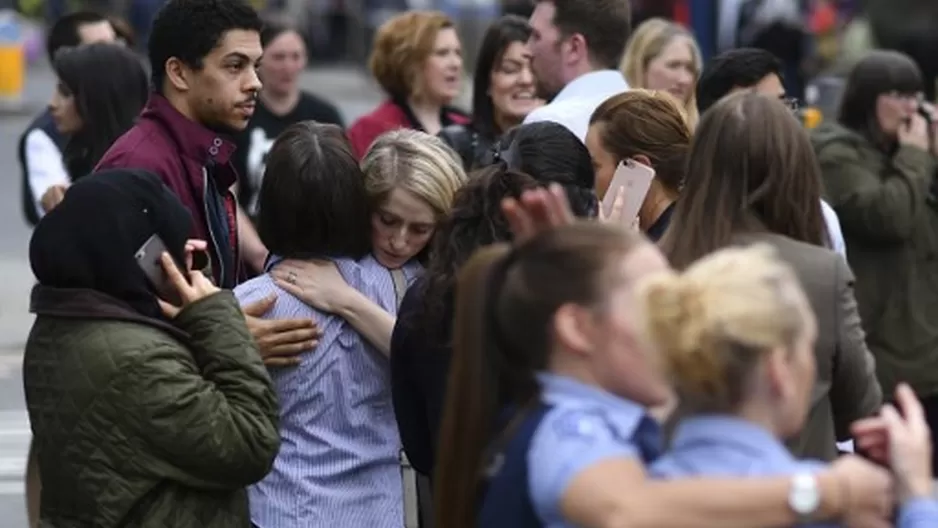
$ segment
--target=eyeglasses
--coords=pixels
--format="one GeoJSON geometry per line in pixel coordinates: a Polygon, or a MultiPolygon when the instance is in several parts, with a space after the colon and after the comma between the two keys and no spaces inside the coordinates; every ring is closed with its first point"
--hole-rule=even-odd
{"type": "Polygon", "coordinates": [[[784,96],[780,97],[780,101],[793,112],[798,112],[801,108],[801,104],[799,99],[794,97],[788,97],[784,96]]]}

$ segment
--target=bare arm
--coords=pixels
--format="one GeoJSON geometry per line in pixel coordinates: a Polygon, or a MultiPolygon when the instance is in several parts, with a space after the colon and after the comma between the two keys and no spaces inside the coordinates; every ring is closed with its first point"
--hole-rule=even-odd
{"type": "MultiPolygon", "coordinates": [[[[796,525],[800,520],[787,504],[791,481],[788,477],[731,479],[692,478],[669,481],[649,481],[641,464],[634,459],[623,458],[596,464],[583,471],[572,480],[562,497],[560,506],[565,518],[575,525],[590,528],[709,528],[717,526],[724,528],[768,528],[796,525]]],[[[840,483],[831,470],[818,476],[822,502],[816,520],[835,520],[845,508],[840,483]]]]}
{"type": "Polygon", "coordinates": [[[337,302],[336,314],[339,315],[355,328],[367,341],[378,349],[386,356],[390,356],[390,344],[396,318],[387,312],[356,289],[349,287],[337,302]]]}
{"type": "MultiPolygon", "coordinates": [[[[636,425],[629,426],[636,418],[624,410],[607,413],[598,408],[593,410],[555,408],[544,417],[531,441],[527,456],[529,463],[528,484],[532,505],[545,523],[565,522],[587,528],[741,528],[791,526],[802,521],[789,506],[793,474],[778,477],[744,476],[698,477],[688,476],[673,480],[650,479],[646,474],[641,451],[652,438],[647,435],[655,429],[647,416],[641,417],[636,425]],[[633,442],[624,442],[622,438],[633,438],[633,442]]],[[[821,504],[811,512],[811,521],[839,520],[847,526],[879,527],[891,510],[893,500],[891,475],[887,470],[855,456],[845,456],[815,474],[821,504]],[[857,518],[866,524],[851,523],[857,518]]]]}
{"type": "Polygon", "coordinates": [[[396,318],[379,305],[355,288],[349,286],[334,264],[328,261],[298,261],[288,260],[277,264],[270,272],[278,286],[313,308],[338,315],[344,319],[372,345],[388,356],[390,352],[390,341],[396,318]]]}

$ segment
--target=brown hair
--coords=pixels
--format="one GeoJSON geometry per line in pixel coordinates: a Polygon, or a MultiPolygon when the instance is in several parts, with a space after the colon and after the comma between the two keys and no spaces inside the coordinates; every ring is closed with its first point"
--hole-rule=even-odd
{"type": "Polygon", "coordinates": [[[483,452],[492,437],[491,432],[497,413],[504,404],[526,406],[537,399],[540,389],[535,376],[536,372],[546,369],[552,348],[551,323],[556,312],[563,305],[601,306],[612,284],[619,280],[617,259],[646,242],[636,233],[596,222],[581,222],[546,232],[513,249],[505,244],[492,245],[479,251],[464,267],[457,281],[453,341],[453,353],[444,416],[439,441],[440,450],[435,481],[437,525],[448,528],[474,528],[483,464],[483,452]]]}
{"type": "Polygon", "coordinates": [[[682,274],[659,274],[638,286],[638,294],[644,315],[645,331],[659,353],[666,372],[679,395],[692,412],[723,413],[736,411],[745,401],[752,386],[754,369],[766,354],[777,347],[790,347],[804,330],[806,321],[803,314],[807,304],[797,278],[791,269],[775,257],[774,249],[766,245],[720,250],[694,263],[682,274]]]}
{"type": "Polygon", "coordinates": [[[393,97],[405,98],[421,92],[422,70],[426,59],[432,54],[438,33],[443,29],[455,27],[453,23],[444,13],[436,11],[411,11],[395,16],[380,26],[374,39],[373,49],[368,64],[370,71],[384,91],[393,97]]]}
{"type": "Polygon", "coordinates": [[[662,241],[663,251],[675,268],[683,269],[699,258],[731,244],[734,236],[740,233],[766,231],[818,246],[826,246],[829,240],[820,205],[821,193],[820,169],[807,133],[791,111],[781,101],[753,92],[742,92],[728,96],[719,102],[705,114],[694,136],[687,166],[694,176],[686,180],[681,199],[677,203],[669,229],[662,241]]]}
{"type": "Polygon", "coordinates": [[[568,37],[574,34],[582,35],[587,44],[591,61],[595,68],[616,69],[624,52],[626,43],[631,33],[631,8],[629,0],[537,0],[541,2],[549,2],[555,6],[555,14],[553,22],[563,36],[568,37]]]}
{"type": "Polygon", "coordinates": [[[258,199],[258,233],[262,242],[273,254],[286,258],[305,258],[324,255],[339,257],[361,258],[371,250],[370,212],[365,180],[342,129],[336,125],[319,123],[310,120],[295,123],[286,128],[275,140],[268,156],[258,199]]]}
{"type": "MultiPolygon", "coordinates": [[[[693,35],[685,27],[671,21],[659,18],[651,18],[638,26],[626,45],[624,55],[619,67],[630,87],[637,88],[645,88],[645,76],[649,63],[661,54],[674,38],[684,38],[689,44],[694,63],[694,75],[695,83],[701,72],[703,62],[700,50],[693,35]]],[[[691,89],[688,101],[679,101],[686,114],[688,123],[691,130],[695,127],[699,117],[697,107],[695,89],[691,89]]]]}
{"type": "Polygon", "coordinates": [[[655,171],[655,178],[668,190],[676,194],[680,192],[684,182],[687,156],[689,152],[692,135],[682,110],[674,97],[663,91],[631,90],[609,98],[598,107],[591,117],[590,126],[598,125],[599,136],[604,148],[620,161],[639,155],[646,155],[655,171]]]}

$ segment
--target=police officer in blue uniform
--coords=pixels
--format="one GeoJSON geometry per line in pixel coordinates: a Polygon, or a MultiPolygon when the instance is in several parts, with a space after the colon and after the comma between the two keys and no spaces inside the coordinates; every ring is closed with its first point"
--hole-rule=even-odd
{"type": "Polygon", "coordinates": [[[660,430],[644,409],[669,402],[670,389],[638,333],[635,284],[654,273],[667,273],[668,267],[659,250],[638,234],[590,221],[547,230],[512,249],[506,246],[485,247],[463,269],[458,282],[454,326],[454,352],[435,480],[437,524],[449,528],[503,528],[602,526],[624,519],[640,520],[648,526],[719,527],[783,526],[796,524],[804,515],[821,520],[840,518],[845,512],[885,519],[891,499],[889,473],[869,463],[854,460],[819,474],[813,482],[816,498],[808,512],[795,512],[790,501],[791,478],[648,483],[644,465],[659,455],[660,430]],[[839,500],[844,487],[850,491],[850,501],[839,500]]]}
{"type": "MultiPolygon", "coordinates": [[[[685,417],[677,427],[669,452],[650,465],[651,474],[669,479],[707,476],[740,477],[790,475],[797,490],[798,508],[809,508],[816,497],[811,491],[816,473],[826,467],[822,462],[797,459],[781,441],[801,431],[811,406],[816,366],[814,350],[819,326],[797,277],[791,269],[776,258],[769,246],[722,250],[696,262],[681,276],[671,275],[646,284],[640,297],[648,331],[675,387],[688,403],[685,417]]],[[[884,461],[892,467],[898,483],[900,506],[896,526],[900,528],[938,527],[938,502],[934,498],[930,459],[920,447],[930,445],[921,406],[907,386],[897,394],[908,427],[892,428],[890,435],[903,437],[891,448],[893,460],[884,461]],[[924,434],[908,433],[917,429],[924,434]]]]}

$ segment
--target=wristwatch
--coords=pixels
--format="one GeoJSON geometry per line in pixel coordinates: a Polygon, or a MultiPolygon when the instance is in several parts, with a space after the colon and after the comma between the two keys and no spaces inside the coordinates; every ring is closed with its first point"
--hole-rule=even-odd
{"type": "Polygon", "coordinates": [[[814,519],[821,504],[821,494],[817,479],[812,473],[800,473],[793,476],[788,498],[788,503],[793,512],[799,517],[799,522],[802,523],[810,521],[814,519]]]}

